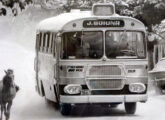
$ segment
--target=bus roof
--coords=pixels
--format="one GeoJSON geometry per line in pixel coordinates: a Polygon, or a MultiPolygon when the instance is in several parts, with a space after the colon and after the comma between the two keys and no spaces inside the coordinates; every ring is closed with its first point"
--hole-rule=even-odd
{"type": "Polygon", "coordinates": [[[57,32],[63,30],[63,27],[67,24],[73,21],[83,19],[83,20],[90,19],[99,19],[97,18],[102,19],[123,19],[123,20],[125,19],[130,20],[136,23],[138,23],[138,27],[137,25],[136,28],[137,30],[138,28],[144,31],[145,31],[145,27],[143,23],[138,20],[131,17],[123,16],[119,16],[118,14],[114,14],[111,16],[96,16],[92,15],[92,12],[90,11],[85,11],[75,10],[69,13],[63,13],[57,16],[50,18],[46,19],[42,21],[38,24],[37,29],[39,31],[46,31],[57,32]]]}
{"type": "Polygon", "coordinates": [[[46,19],[42,21],[38,24],[37,29],[43,31],[54,31],[56,32],[61,30],[64,25],[71,21],[78,19],[90,17],[90,12],[88,11],[89,12],[85,11],[87,12],[82,12],[74,11],[76,12],[68,13],[64,13],[54,17],[46,19]]]}

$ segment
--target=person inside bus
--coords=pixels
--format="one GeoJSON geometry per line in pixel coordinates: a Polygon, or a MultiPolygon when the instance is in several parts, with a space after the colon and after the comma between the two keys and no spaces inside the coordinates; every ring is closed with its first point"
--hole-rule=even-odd
{"type": "Polygon", "coordinates": [[[124,53],[125,49],[127,51],[129,49],[128,46],[129,48],[128,39],[127,33],[123,32],[109,32],[108,34],[107,32],[106,39],[107,43],[110,43],[106,45],[106,52],[108,56],[108,57],[112,57],[113,58],[119,56],[123,56],[125,55],[125,51],[124,53]]]}
{"type": "Polygon", "coordinates": [[[120,50],[124,50],[128,49],[128,40],[127,33],[125,32],[121,32],[120,34],[120,38],[119,42],[120,50]]]}
{"type": "Polygon", "coordinates": [[[89,56],[89,51],[90,45],[88,40],[87,42],[86,38],[85,40],[82,34],[81,36],[77,37],[76,42],[76,58],[88,58],[89,56]]]}
{"type": "Polygon", "coordinates": [[[63,42],[63,47],[64,49],[62,54],[64,59],[73,59],[77,58],[78,59],[82,59],[86,58],[89,59],[96,58],[100,58],[103,54],[103,46],[102,33],[100,32],[72,32],[70,33],[66,33],[63,42]]]}
{"type": "Polygon", "coordinates": [[[62,57],[64,59],[75,58],[76,46],[76,38],[75,34],[77,34],[75,32],[72,32],[64,34],[63,44],[63,48],[62,57]]]}
{"type": "Polygon", "coordinates": [[[83,40],[85,43],[84,47],[86,52],[87,55],[88,53],[88,58],[93,59],[101,58],[101,57],[103,54],[103,47],[102,49],[103,45],[102,34],[101,32],[84,32],[83,40]]]}
{"type": "Polygon", "coordinates": [[[122,54],[122,56],[134,56],[137,54],[135,52],[137,48],[136,47],[136,41],[133,39],[137,39],[135,37],[136,35],[135,34],[131,32],[127,32],[126,34],[126,32],[122,32],[120,36],[120,51],[122,54]],[[129,36],[130,35],[132,36],[129,36]]]}
{"type": "Polygon", "coordinates": [[[118,42],[115,37],[116,37],[115,34],[115,32],[107,32],[106,35],[106,43],[109,43],[107,44],[106,45],[106,53],[108,57],[112,57],[113,58],[117,56],[118,54],[118,49],[119,45],[118,42]]]}

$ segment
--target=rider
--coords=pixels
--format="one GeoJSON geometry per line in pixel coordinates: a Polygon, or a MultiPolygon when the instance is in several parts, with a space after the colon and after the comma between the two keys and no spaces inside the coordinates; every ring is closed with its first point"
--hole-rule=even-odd
{"type": "Polygon", "coordinates": [[[13,88],[15,86],[17,92],[19,90],[19,86],[14,83],[14,71],[11,69],[7,69],[9,70],[5,71],[6,74],[3,79],[3,84],[5,84],[6,79],[8,79],[7,75],[8,76],[12,76],[11,77],[13,80],[13,88]]]}

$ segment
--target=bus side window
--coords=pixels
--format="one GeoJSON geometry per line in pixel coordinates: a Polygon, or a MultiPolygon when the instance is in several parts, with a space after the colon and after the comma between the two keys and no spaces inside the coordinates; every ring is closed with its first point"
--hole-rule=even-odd
{"type": "Polygon", "coordinates": [[[43,41],[44,43],[43,38],[43,33],[40,33],[40,52],[43,52],[43,41]]]}
{"type": "Polygon", "coordinates": [[[56,44],[55,40],[56,38],[56,34],[53,34],[52,45],[52,51],[54,58],[56,54],[56,44]]]}
{"type": "Polygon", "coordinates": [[[50,33],[48,33],[50,32],[46,33],[46,42],[45,40],[46,44],[45,45],[46,53],[49,53],[49,43],[50,39],[49,41],[50,37],[50,33]]]}
{"type": "Polygon", "coordinates": [[[38,41],[39,47],[39,52],[41,49],[41,43],[42,33],[39,33],[39,41],[38,39],[39,43],[38,41]]]}
{"type": "Polygon", "coordinates": [[[39,50],[40,45],[39,47],[40,44],[40,34],[36,34],[36,46],[35,46],[38,53],[39,50]]]}
{"type": "Polygon", "coordinates": [[[56,34],[52,33],[51,46],[51,53],[55,53],[53,52],[54,50],[54,43],[55,35],[56,34]]]}
{"type": "Polygon", "coordinates": [[[47,40],[47,34],[45,32],[44,34],[43,37],[44,35],[43,40],[43,52],[46,53],[47,40]]]}
{"type": "Polygon", "coordinates": [[[49,54],[51,54],[51,48],[52,40],[51,42],[52,38],[52,33],[48,33],[49,35],[47,43],[47,49],[49,54]]]}

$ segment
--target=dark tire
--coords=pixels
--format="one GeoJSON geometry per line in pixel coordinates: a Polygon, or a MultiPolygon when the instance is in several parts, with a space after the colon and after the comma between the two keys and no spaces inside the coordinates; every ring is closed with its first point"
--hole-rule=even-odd
{"type": "Polygon", "coordinates": [[[65,115],[70,115],[72,107],[71,104],[61,104],[60,107],[60,111],[62,115],[67,116],[65,115]]]}
{"type": "Polygon", "coordinates": [[[136,110],[136,102],[132,102],[130,103],[125,103],[124,106],[125,104],[125,109],[127,114],[135,114],[136,110]]]}

